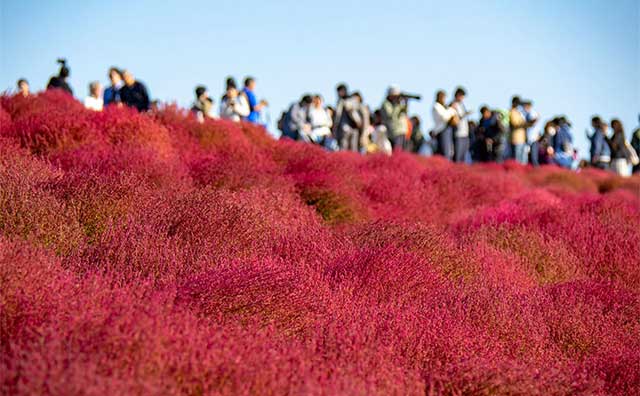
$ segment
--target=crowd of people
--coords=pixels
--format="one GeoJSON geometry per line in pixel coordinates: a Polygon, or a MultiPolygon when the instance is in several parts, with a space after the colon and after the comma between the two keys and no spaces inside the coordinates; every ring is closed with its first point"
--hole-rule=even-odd
{"type": "MultiPolygon", "coordinates": [[[[626,138],[622,123],[617,118],[605,123],[598,115],[591,119],[592,129],[586,133],[590,144],[590,159],[579,161],[573,144],[572,123],[564,116],[557,116],[547,120],[539,133],[534,133],[534,127],[541,121],[532,101],[513,96],[510,110],[492,109],[485,105],[480,107],[478,120],[474,119],[465,104],[466,90],[458,86],[453,93],[453,100],[447,101],[446,91],[437,90],[431,110],[433,128],[425,133],[419,116],[409,116],[409,102],[422,100],[420,96],[403,92],[396,86],[389,86],[385,99],[379,108],[372,111],[359,91],[350,92],[346,84],[342,83],[336,87],[337,101],[335,106],[326,105],[320,94],[305,94],[280,115],[277,125],[283,139],[291,139],[321,146],[331,151],[343,150],[364,153],[382,153],[390,155],[395,151],[406,151],[427,155],[439,155],[452,161],[461,163],[482,162],[502,162],[507,159],[535,166],[550,164],[572,169],[589,166],[612,171],[624,176],[640,172],[640,127],[633,132],[629,143],[626,138]]],[[[204,84],[197,86],[191,112],[201,121],[210,118],[220,118],[238,122],[244,121],[265,125],[263,111],[268,105],[268,101],[256,99],[256,78],[246,77],[241,90],[233,77],[227,77],[226,88],[217,109],[204,84]]],[[[145,85],[136,79],[130,71],[111,66],[108,72],[110,84],[104,91],[99,81],[90,82],[88,95],[84,100],[84,106],[97,112],[110,105],[133,107],[141,112],[148,111],[153,105],[145,85]]],[[[61,89],[73,95],[68,79],[71,73],[65,59],[59,59],[60,71],[48,81],[47,89],[61,89]]],[[[28,96],[30,92],[28,81],[23,78],[17,81],[18,94],[28,96]]]]}

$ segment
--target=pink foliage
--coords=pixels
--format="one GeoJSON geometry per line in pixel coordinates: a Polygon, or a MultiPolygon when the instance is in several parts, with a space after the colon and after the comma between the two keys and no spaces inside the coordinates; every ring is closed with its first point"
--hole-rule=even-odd
{"type": "Polygon", "coordinates": [[[273,140],[258,126],[211,120],[202,123],[173,105],[146,115],[114,107],[100,113],[90,112],[62,92],[46,92],[32,97],[0,96],[0,391],[8,395],[259,395],[628,395],[640,393],[640,177],[622,179],[612,174],[590,170],[579,173],[548,167],[534,169],[513,163],[466,166],[407,154],[363,157],[352,153],[329,153],[309,145],[273,140]]]}

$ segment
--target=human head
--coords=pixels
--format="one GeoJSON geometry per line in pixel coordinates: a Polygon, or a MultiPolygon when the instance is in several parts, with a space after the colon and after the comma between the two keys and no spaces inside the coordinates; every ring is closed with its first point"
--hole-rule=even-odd
{"type": "Polygon", "coordinates": [[[28,96],[30,94],[30,90],[29,85],[27,80],[23,78],[22,78],[17,81],[17,86],[19,93],[20,93],[24,96],[28,96]]]}
{"type": "Polygon", "coordinates": [[[483,105],[480,109],[481,118],[488,119],[490,118],[492,114],[490,109],[488,107],[483,105]]]}
{"type": "Polygon", "coordinates": [[[612,119],[611,123],[611,127],[615,134],[624,134],[623,126],[620,120],[618,119],[612,119]]]}
{"type": "Polygon", "coordinates": [[[401,91],[399,87],[395,85],[392,85],[388,87],[387,92],[387,99],[391,101],[397,100],[400,97],[401,91]]]}
{"type": "Polygon", "coordinates": [[[60,64],[60,68],[58,76],[62,79],[65,79],[70,76],[70,70],[66,65],[66,59],[61,58],[56,61],[60,64]]]}
{"type": "Polygon", "coordinates": [[[512,99],[512,108],[518,107],[520,105],[521,101],[519,96],[513,96],[512,99]]]}
{"type": "Polygon", "coordinates": [[[522,101],[521,104],[525,112],[529,113],[531,111],[532,105],[532,101],[528,100],[524,100],[526,101],[522,101]]]}
{"type": "Polygon", "coordinates": [[[200,100],[201,99],[206,98],[207,90],[205,86],[201,85],[200,85],[195,88],[195,94],[196,98],[200,100]]]}
{"type": "Polygon", "coordinates": [[[323,101],[321,96],[317,94],[313,96],[312,101],[314,107],[318,108],[322,107],[322,103],[323,101]]]}
{"type": "Polygon", "coordinates": [[[342,99],[346,98],[348,95],[348,89],[346,84],[345,83],[341,83],[337,85],[336,90],[338,97],[342,99]]]}
{"type": "Polygon", "coordinates": [[[232,85],[228,85],[226,91],[226,95],[228,99],[235,99],[238,95],[238,91],[236,87],[232,85]]]}
{"type": "Polygon", "coordinates": [[[555,135],[557,130],[557,126],[555,118],[554,120],[549,121],[545,124],[544,133],[545,134],[551,136],[555,135]]]}
{"type": "Polygon", "coordinates": [[[116,67],[111,67],[108,72],[108,76],[112,85],[116,85],[122,81],[122,74],[120,70],[116,67]]]}
{"type": "Polygon", "coordinates": [[[363,101],[361,93],[358,90],[350,95],[350,97],[355,99],[360,103],[364,102],[363,101]]]}
{"type": "Polygon", "coordinates": [[[419,128],[421,124],[421,121],[419,117],[417,116],[412,116],[410,119],[411,124],[412,124],[415,129],[419,128]]]}
{"type": "Polygon", "coordinates": [[[436,93],[435,100],[436,102],[441,104],[444,105],[445,103],[446,98],[446,94],[444,90],[438,90],[436,93]]]}
{"type": "Polygon", "coordinates": [[[373,123],[377,125],[378,124],[382,123],[382,114],[380,110],[378,108],[373,114],[373,123]]]}
{"type": "Polygon", "coordinates": [[[232,76],[228,76],[230,77],[227,77],[225,82],[226,86],[226,90],[229,90],[229,88],[237,88],[237,85],[235,80],[232,76]]]}
{"type": "Polygon", "coordinates": [[[600,129],[602,125],[602,121],[600,117],[598,116],[594,116],[591,120],[591,124],[594,129],[600,129]]]}
{"type": "Polygon", "coordinates": [[[97,98],[101,97],[102,91],[102,87],[99,81],[94,81],[89,84],[89,95],[93,97],[97,98]]]}
{"type": "Polygon", "coordinates": [[[460,87],[459,87],[455,89],[454,97],[455,101],[459,102],[463,101],[466,95],[466,92],[464,88],[460,87]]]}
{"type": "Polygon", "coordinates": [[[127,86],[130,86],[134,84],[135,83],[135,79],[133,75],[130,71],[126,70],[123,70],[122,72],[122,76],[124,81],[127,86]]]}
{"type": "Polygon", "coordinates": [[[244,81],[244,86],[248,89],[252,91],[255,89],[255,85],[256,83],[254,78],[249,76],[250,77],[246,77],[244,81]]]}
{"type": "Polygon", "coordinates": [[[303,107],[309,107],[313,101],[312,95],[306,94],[301,98],[300,103],[303,107]]]}

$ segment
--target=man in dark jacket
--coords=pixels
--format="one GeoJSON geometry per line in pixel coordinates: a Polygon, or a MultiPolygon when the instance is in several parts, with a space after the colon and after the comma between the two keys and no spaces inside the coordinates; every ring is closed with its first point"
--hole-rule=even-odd
{"type": "Polygon", "coordinates": [[[67,67],[65,59],[58,59],[58,63],[60,64],[60,69],[58,75],[51,77],[47,85],[47,89],[61,89],[70,94],[70,95],[74,95],[72,89],[68,83],[67,79],[70,75],[70,69],[67,67]]]}
{"type": "Polygon", "coordinates": [[[127,69],[122,72],[125,85],[120,90],[120,98],[123,104],[131,107],[135,107],[140,112],[148,111],[150,107],[150,102],[146,87],[141,82],[137,81],[134,77],[127,69]]]}

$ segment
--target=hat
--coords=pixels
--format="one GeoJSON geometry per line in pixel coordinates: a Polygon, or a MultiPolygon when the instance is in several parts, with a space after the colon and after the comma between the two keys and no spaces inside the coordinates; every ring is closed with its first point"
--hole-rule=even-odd
{"type": "Polygon", "coordinates": [[[396,96],[401,94],[400,88],[396,85],[391,85],[388,87],[387,96],[396,96]]]}

